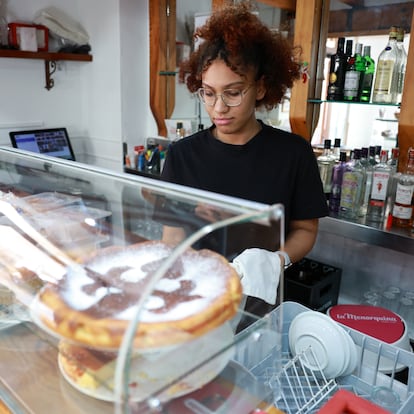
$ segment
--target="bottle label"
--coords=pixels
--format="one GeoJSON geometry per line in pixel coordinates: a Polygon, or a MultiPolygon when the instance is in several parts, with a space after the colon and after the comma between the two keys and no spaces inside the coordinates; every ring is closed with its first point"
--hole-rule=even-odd
{"type": "Polygon", "coordinates": [[[359,175],[352,172],[345,172],[343,176],[343,180],[341,192],[341,196],[340,205],[342,208],[351,210],[360,207],[357,205],[358,201],[358,194],[361,188],[362,176],[359,175]]]}
{"type": "Polygon", "coordinates": [[[391,93],[391,85],[393,76],[394,66],[394,60],[384,60],[378,62],[377,73],[375,80],[374,92],[379,93],[391,93]]]}
{"type": "Polygon", "coordinates": [[[374,172],[373,177],[371,191],[370,203],[371,205],[373,200],[378,200],[383,201],[387,198],[387,193],[388,183],[390,175],[388,172],[374,172]]]}
{"type": "Polygon", "coordinates": [[[393,216],[400,219],[406,220],[410,220],[412,216],[413,210],[413,208],[399,205],[394,205],[392,213],[393,216]]]}
{"type": "Polygon", "coordinates": [[[360,73],[356,71],[348,71],[345,76],[344,93],[345,97],[356,97],[358,93],[359,81],[359,77],[360,73]]]}
{"type": "Polygon", "coordinates": [[[399,183],[398,182],[397,186],[395,202],[400,204],[411,205],[412,200],[414,191],[414,184],[410,185],[403,185],[399,183]]]}

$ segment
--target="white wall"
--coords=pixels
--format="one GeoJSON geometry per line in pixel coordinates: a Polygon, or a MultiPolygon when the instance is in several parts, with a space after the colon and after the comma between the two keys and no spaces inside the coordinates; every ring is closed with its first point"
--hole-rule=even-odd
{"type": "Polygon", "coordinates": [[[58,63],[58,69],[53,76],[55,87],[49,91],[45,89],[44,62],[39,60],[0,58],[0,145],[9,145],[8,134],[9,130],[62,126],[66,126],[72,139],[75,152],[81,160],[86,159],[91,163],[116,170],[122,171],[122,140],[127,141],[132,146],[144,142],[146,136],[153,135],[156,129],[149,107],[149,46],[148,5],[146,1],[126,0],[8,0],[7,5],[7,21],[32,21],[37,12],[43,8],[53,5],[64,11],[81,24],[89,34],[93,58],[92,63],[64,61],[58,63]]]}

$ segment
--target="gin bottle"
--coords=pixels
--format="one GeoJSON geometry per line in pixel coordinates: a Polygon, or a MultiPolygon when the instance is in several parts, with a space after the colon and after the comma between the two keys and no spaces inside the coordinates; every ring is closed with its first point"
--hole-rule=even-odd
{"type": "Polygon", "coordinates": [[[361,149],[354,149],[354,158],[352,162],[348,163],[345,169],[342,182],[339,212],[339,217],[347,219],[355,219],[358,217],[363,199],[365,178],[365,169],[360,160],[361,156],[361,149]]]}
{"type": "Polygon", "coordinates": [[[391,167],[387,164],[388,154],[387,150],[381,150],[380,161],[374,168],[373,171],[371,191],[368,204],[367,215],[367,221],[370,222],[378,223],[383,221],[385,217],[385,213],[387,206],[387,200],[391,175],[391,167]]]}
{"type": "Polygon", "coordinates": [[[317,158],[317,162],[321,179],[323,186],[324,192],[328,200],[331,192],[332,178],[332,173],[333,167],[335,163],[335,160],[331,152],[331,139],[324,139],[324,146],[323,153],[317,158]]]}
{"type": "Polygon", "coordinates": [[[414,148],[411,147],[408,152],[408,158],[407,165],[403,174],[401,174],[398,180],[394,204],[392,210],[392,225],[399,227],[408,227],[412,226],[414,218],[414,148]]]}
{"type": "Polygon", "coordinates": [[[397,49],[397,29],[394,25],[390,30],[388,43],[384,50],[380,54],[378,60],[373,92],[372,103],[396,103],[397,93],[397,75],[395,70],[398,58],[397,49]]]}
{"type": "Polygon", "coordinates": [[[360,82],[359,99],[362,102],[370,102],[372,87],[375,71],[375,64],[374,60],[370,57],[371,50],[371,46],[364,46],[363,58],[364,64],[365,69],[360,82]]]}
{"type": "Polygon", "coordinates": [[[338,163],[334,165],[332,173],[332,183],[331,192],[329,200],[329,210],[333,215],[337,215],[339,211],[341,195],[341,190],[343,179],[343,175],[347,164],[346,159],[346,152],[341,150],[338,163]]]}
{"type": "Polygon", "coordinates": [[[365,177],[363,201],[362,202],[359,214],[362,217],[366,216],[368,205],[372,184],[373,168],[374,164],[371,164],[369,156],[369,148],[363,147],[361,150],[361,162],[365,169],[365,177]]]}
{"type": "Polygon", "coordinates": [[[341,149],[341,139],[339,138],[335,138],[334,143],[334,145],[332,153],[334,159],[336,163],[339,162],[341,149]]]}

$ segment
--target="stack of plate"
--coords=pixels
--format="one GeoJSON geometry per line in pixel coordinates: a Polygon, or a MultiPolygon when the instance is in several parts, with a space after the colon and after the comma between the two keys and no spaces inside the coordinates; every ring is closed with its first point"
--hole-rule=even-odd
{"type": "Polygon", "coordinates": [[[302,354],[309,355],[306,351],[311,350],[310,357],[303,358],[302,362],[309,370],[322,372],[327,379],[348,375],[352,373],[357,366],[357,349],[351,337],[347,332],[328,316],[316,311],[307,311],[299,314],[292,321],[289,330],[289,344],[291,352],[294,356],[302,354]]]}

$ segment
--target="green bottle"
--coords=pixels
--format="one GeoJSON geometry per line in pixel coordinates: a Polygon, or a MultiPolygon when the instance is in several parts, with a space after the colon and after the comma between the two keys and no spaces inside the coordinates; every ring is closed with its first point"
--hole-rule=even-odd
{"type": "Polygon", "coordinates": [[[365,70],[365,67],[362,55],[362,43],[356,43],[355,48],[355,54],[349,59],[345,75],[344,90],[344,101],[358,101],[358,96],[360,81],[365,70]]]}
{"type": "Polygon", "coordinates": [[[369,103],[370,101],[373,82],[374,77],[375,73],[375,61],[370,57],[371,50],[371,46],[364,46],[363,58],[365,69],[360,84],[359,97],[359,101],[369,103]]]}

